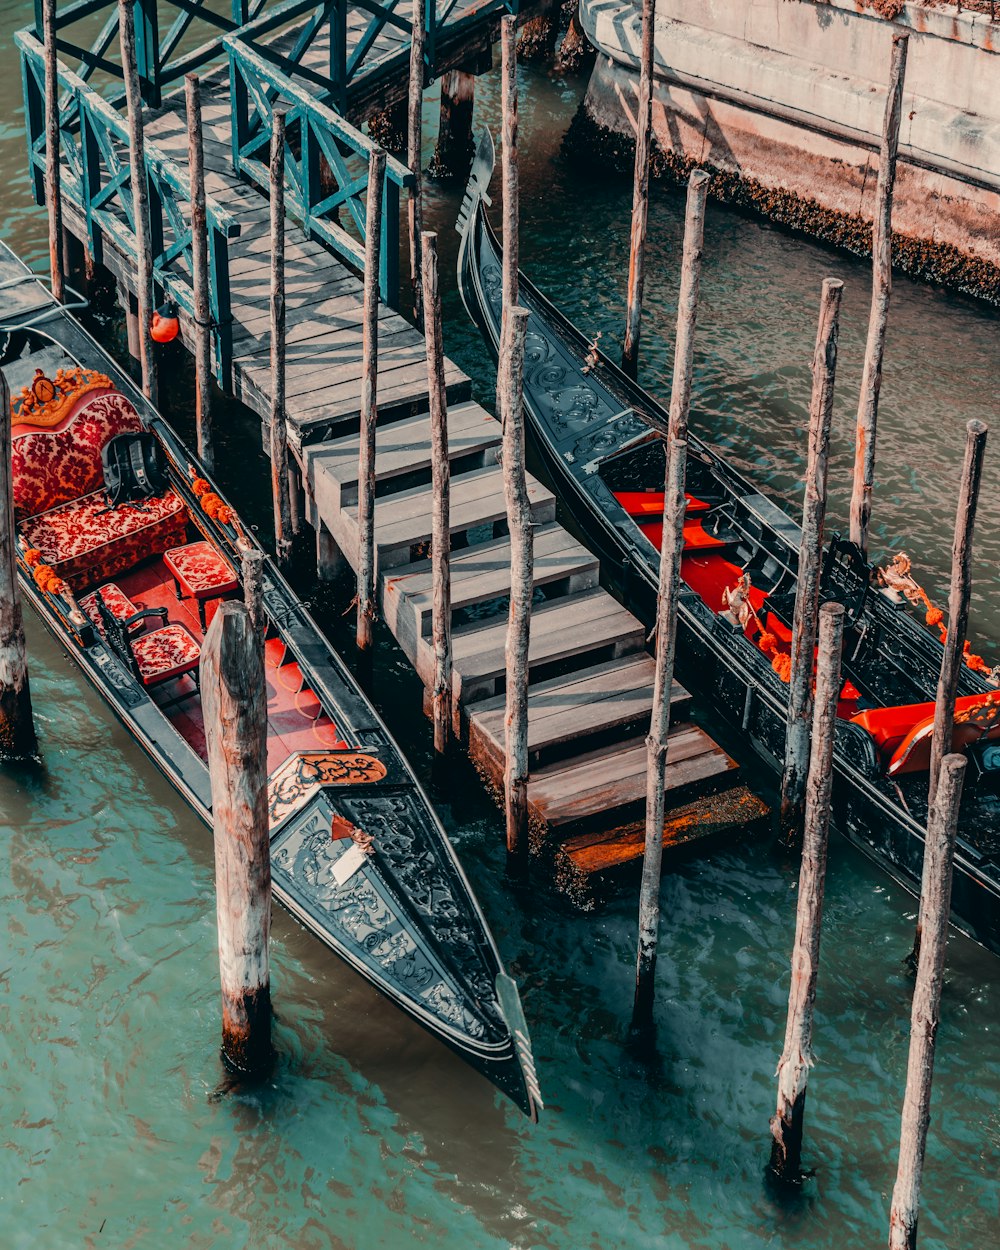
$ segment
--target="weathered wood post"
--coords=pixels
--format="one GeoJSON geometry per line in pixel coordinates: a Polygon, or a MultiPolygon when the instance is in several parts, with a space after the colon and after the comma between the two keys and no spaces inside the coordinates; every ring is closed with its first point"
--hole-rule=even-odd
{"type": "Polygon", "coordinates": [[[416,324],[422,326],[423,300],[421,269],[422,207],[422,110],[425,75],[424,55],[425,41],[425,25],[424,0],[412,0],[411,39],[408,96],[407,162],[413,181],[408,190],[408,220],[411,288],[416,324]]]}
{"type": "Polygon", "coordinates": [[[222,1056],[227,1066],[239,1074],[256,1075],[266,1070],[271,1062],[269,960],[271,889],[266,755],[267,747],[266,694],[262,649],[244,603],[232,601],[221,603],[206,633],[200,664],[200,682],[211,784],[216,868],[217,913],[223,1018],[222,1056]]]}
{"type": "Polygon", "coordinates": [[[812,367],[813,382],[810,409],[809,442],[791,650],[791,664],[786,737],[779,818],[781,837],[789,845],[798,845],[802,831],[813,694],[812,689],[827,491],[827,474],[839,328],[839,312],[843,283],[834,279],[823,280],[820,313],[812,367]]]}
{"type": "Polygon", "coordinates": [[[946,951],[954,859],[960,805],[966,762],[963,756],[948,753],[941,762],[937,792],[928,827],[925,848],[919,916],[922,934],[911,1013],[911,1032],[897,1172],[892,1197],[888,1246],[893,1250],[916,1250],[920,1192],[930,1114],[931,1090],[946,951]]]}
{"type": "Polygon", "coordinates": [[[622,368],[631,377],[636,377],[641,325],[641,316],[645,274],[645,245],[648,215],[649,170],[652,126],[652,82],[655,29],[655,0],[642,0],[642,41],[640,59],[640,74],[636,118],[636,139],[625,335],[622,356],[622,368]]]}
{"type": "Polygon", "coordinates": [[[841,685],[841,657],[845,613],[842,604],[826,603],[819,612],[819,649],[811,750],[805,804],[805,825],[799,881],[788,1012],[784,1047],[777,1069],[778,1083],[777,1108],[770,1122],[772,1140],[770,1171],[782,1182],[794,1183],[801,1179],[801,1153],[808,1072],[813,1062],[812,1031],[819,958],[832,788],[832,766],[837,707],[841,685]]]}
{"type": "MultiPolygon", "coordinates": [[[[506,351],[506,333],[510,311],[518,302],[519,234],[518,102],[516,38],[516,15],[505,15],[500,21],[502,64],[501,68],[502,200],[502,228],[503,244],[501,337],[499,358],[503,361],[506,351]]],[[[501,372],[498,368],[496,406],[502,412],[501,372]]]]}
{"type": "Polygon", "coordinates": [[[56,0],[43,0],[43,19],[45,82],[46,161],[45,176],[45,194],[48,217],[48,232],[51,287],[54,298],[60,303],[64,300],[63,231],[61,189],[59,111],[58,56],[56,45],[56,0]]]}
{"type": "Polygon", "coordinates": [[[239,547],[243,588],[243,599],[255,634],[263,647],[266,622],[263,604],[263,574],[264,552],[247,542],[240,542],[239,547]]]}
{"type": "Polygon", "coordinates": [[[15,557],[16,534],[14,516],[11,437],[12,421],[9,387],[5,376],[0,370],[0,760],[9,761],[31,760],[37,756],[38,750],[34,726],[26,654],[26,645],[15,557]]]}
{"type": "Polygon", "coordinates": [[[194,313],[194,352],[196,376],[196,432],[198,457],[209,471],[214,470],[214,454],[211,424],[211,343],[212,333],[209,285],[207,223],[202,116],[199,79],[192,73],[185,76],[185,94],[187,125],[189,170],[191,192],[192,270],[194,313]]]}
{"type": "Polygon", "coordinates": [[[430,172],[433,177],[464,182],[468,176],[474,151],[473,134],[473,118],[475,94],[475,76],[467,71],[453,70],[441,76],[441,89],[438,136],[430,172]]]}
{"type": "Polygon", "coordinates": [[[908,33],[896,30],[893,34],[889,86],[884,115],[873,222],[872,258],[873,262],[871,306],[857,419],[856,448],[850,516],[850,538],[867,555],[877,428],[877,417],[891,288],[892,204],[896,169],[908,40],[908,33]]]}
{"type": "Polygon", "coordinates": [[[137,253],[136,263],[139,351],[143,392],[154,405],[157,400],[157,370],[151,333],[151,324],[154,307],[153,265],[141,90],[137,67],[134,7],[136,0],[118,0],[121,51],[129,135],[130,184],[133,202],[134,233],[137,253]]]}
{"type": "Polygon", "coordinates": [[[647,774],[644,858],[640,892],[633,1029],[642,1029],[651,1024],[654,998],[664,814],[664,793],[676,644],[676,626],[686,498],[687,441],[693,369],[694,337],[698,306],[708,175],[698,169],[689,176],[675,350],[665,471],[664,525],[662,529],[656,627],[656,653],[653,702],[647,745],[647,774]]]}
{"type": "Polygon", "coordinates": [[[448,424],[445,383],[441,309],[438,281],[437,234],[425,231],[422,237],[422,254],[423,319],[426,341],[429,395],[430,399],[433,502],[431,554],[433,563],[432,636],[434,656],[434,678],[432,690],[432,704],[435,750],[441,755],[447,750],[450,734],[452,707],[451,608],[450,559],[450,464],[448,452],[448,424]]]}
{"type": "Polygon", "coordinates": [[[379,265],[382,225],[382,193],[385,174],[386,158],[384,151],[376,150],[370,155],[366,207],[361,423],[360,427],[358,524],[359,538],[357,581],[357,610],[356,639],[359,650],[369,652],[373,643],[373,625],[376,615],[376,578],[374,528],[375,512],[375,447],[377,416],[379,265]]]}
{"type": "Polygon", "coordinates": [[[506,691],[504,792],[508,866],[516,875],[524,871],[529,853],[527,791],[529,771],[528,748],[528,694],[531,609],[534,580],[532,516],[525,475],[525,432],[522,397],[525,344],[529,314],[523,307],[511,306],[506,351],[501,366],[502,469],[511,549],[511,588],[505,652],[506,691]]]}
{"type": "Polygon", "coordinates": [[[281,110],[274,110],[269,169],[270,195],[271,268],[270,279],[270,360],[272,389],[269,419],[269,441],[276,555],[279,565],[288,565],[292,549],[292,527],[285,404],[286,398],[285,223],[284,203],[285,113],[281,110]]]}
{"type": "Polygon", "coordinates": [[[951,750],[957,687],[963,661],[963,649],[968,627],[969,608],[972,586],[972,549],[977,508],[988,430],[984,422],[974,419],[967,423],[967,434],[953,541],[947,629],[936,695],[929,776],[929,802],[933,806],[942,759],[951,750]]]}

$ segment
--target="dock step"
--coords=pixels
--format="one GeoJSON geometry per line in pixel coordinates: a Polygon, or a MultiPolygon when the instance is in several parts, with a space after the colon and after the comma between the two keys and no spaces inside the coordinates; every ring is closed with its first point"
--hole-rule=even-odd
{"type": "MultiPolygon", "coordinates": [[[[381,580],[382,616],[412,664],[417,665],[418,641],[430,635],[432,602],[432,567],[429,558],[392,568],[381,580]]],[[[511,547],[507,536],[454,551],[451,558],[451,596],[453,613],[469,613],[478,607],[509,596],[511,547]]],[[[534,587],[571,594],[597,586],[599,567],[598,559],[557,524],[549,522],[534,531],[534,587]]]]}
{"type": "MultiPolygon", "coordinates": [[[[641,728],[645,733],[652,707],[655,663],[645,652],[628,656],[531,686],[528,692],[528,747],[530,767],[533,773],[566,754],[622,741],[641,728]]],[[[502,695],[466,706],[470,753],[474,761],[487,775],[502,776],[505,756],[504,745],[505,699],[502,695]]],[[[676,682],[671,693],[671,703],[675,716],[684,716],[691,696],[676,682]]]]}
{"type": "MultiPolygon", "coordinates": [[[[644,625],[603,589],[597,588],[536,605],[532,613],[529,654],[529,679],[546,667],[575,659],[577,668],[642,650],[645,638],[644,625]]],[[[452,631],[453,699],[458,705],[485,699],[500,692],[506,667],[505,648],[509,620],[505,611],[485,623],[474,623],[452,631]]],[[[433,685],[434,657],[430,640],[424,639],[418,643],[416,670],[426,686],[433,685]]]]}
{"type": "MultiPolygon", "coordinates": [[[[376,433],[375,480],[377,493],[388,493],[421,473],[429,479],[432,462],[430,416],[426,414],[389,423],[379,422],[376,433]]],[[[343,506],[357,503],[360,434],[353,433],[322,443],[310,445],[303,449],[303,459],[308,483],[320,512],[325,515],[343,506]]],[[[500,424],[483,407],[471,402],[450,408],[448,415],[449,459],[455,469],[480,468],[495,462],[502,435],[500,424]]]]}

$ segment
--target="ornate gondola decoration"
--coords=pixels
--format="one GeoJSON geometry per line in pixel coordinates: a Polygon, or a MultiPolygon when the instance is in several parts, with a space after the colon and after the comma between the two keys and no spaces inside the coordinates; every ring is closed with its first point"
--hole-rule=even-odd
{"type": "MultiPolygon", "coordinates": [[[[712,448],[692,434],[689,448],[688,497],[679,617],[680,670],[686,683],[731,730],[734,750],[754,749],[777,765],[783,755],[788,688],[785,682],[796,584],[799,527],[781,508],[728,466],[712,448]]],[[[911,891],[918,891],[927,814],[926,732],[941,663],[940,618],[931,601],[916,593],[926,619],[916,620],[891,582],[905,575],[897,559],[880,582],[856,546],[835,536],[827,548],[820,597],[846,606],[843,678],[836,734],[834,816],[838,828],[911,891]]],[[[665,411],[600,351],[599,343],[576,328],[521,274],[518,299],[531,313],[524,392],[529,434],[550,478],[632,608],[650,624],[654,614],[663,505],[665,411]]],[[[968,649],[957,692],[955,747],[968,751],[973,764],[965,788],[952,902],[954,922],[991,949],[1000,952],[1000,728],[992,706],[999,673],[968,649]]],[[[459,286],[466,307],[496,359],[499,341],[501,249],[486,212],[494,155],[492,139],[483,133],[459,219],[459,286]]]]}

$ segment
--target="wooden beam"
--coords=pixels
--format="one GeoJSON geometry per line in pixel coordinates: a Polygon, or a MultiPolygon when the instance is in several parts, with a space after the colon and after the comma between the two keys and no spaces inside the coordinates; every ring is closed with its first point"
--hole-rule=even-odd
{"type": "Polygon", "coordinates": [[[645,245],[648,216],[649,169],[652,125],[652,80],[655,34],[655,0],[642,0],[642,37],[639,85],[636,118],[636,139],[625,337],[622,356],[622,368],[631,377],[636,377],[641,324],[641,316],[645,274],[645,245]]]}
{"type": "Polygon", "coordinates": [[[212,333],[208,267],[208,249],[203,130],[199,80],[196,75],[190,74],[185,77],[185,94],[188,140],[188,154],[191,189],[192,272],[194,311],[194,350],[196,381],[196,400],[195,407],[197,456],[210,472],[214,469],[214,454],[211,424],[211,351],[212,333]]]}
{"type": "Polygon", "coordinates": [[[286,413],[286,347],[284,174],[285,112],[276,109],[273,115],[269,171],[270,189],[271,267],[270,290],[270,346],[271,400],[269,418],[269,441],[276,555],[280,566],[290,563],[292,547],[291,503],[289,494],[286,413]]]}

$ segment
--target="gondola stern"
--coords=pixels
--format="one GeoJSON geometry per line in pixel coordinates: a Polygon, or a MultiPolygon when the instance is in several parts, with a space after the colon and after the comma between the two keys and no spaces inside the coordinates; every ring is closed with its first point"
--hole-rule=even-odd
{"type": "Polygon", "coordinates": [[[537,1123],[540,1112],[544,1107],[537,1076],[529,1031],[516,982],[502,970],[496,977],[495,984],[498,1002],[510,1033],[513,1047],[520,1073],[523,1096],[518,1098],[512,1090],[509,1094],[532,1121],[537,1123]]]}

